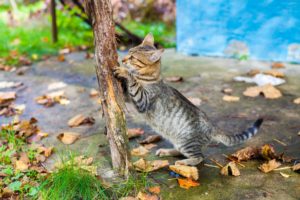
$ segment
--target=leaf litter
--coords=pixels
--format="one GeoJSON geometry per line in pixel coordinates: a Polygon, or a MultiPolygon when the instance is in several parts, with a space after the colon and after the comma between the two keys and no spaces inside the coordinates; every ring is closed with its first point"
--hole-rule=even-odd
{"type": "Polygon", "coordinates": [[[82,125],[87,125],[85,124],[92,125],[95,123],[95,119],[92,117],[88,117],[81,114],[79,114],[71,118],[68,122],[68,126],[72,127],[76,127],[82,125]]]}
{"type": "Polygon", "coordinates": [[[80,138],[80,134],[75,132],[64,132],[60,133],[57,137],[57,139],[61,141],[62,143],[67,144],[69,145],[74,143],[74,142],[80,138]]]}
{"type": "Polygon", "coordinates": [[[168,160],[158,160],[148,161],[143,158],[142,158],[137,161],[133,163],[133,167],[138,171],[147,172],[155,171],[159,169],[164,168],[170,165],[168,160]]]}

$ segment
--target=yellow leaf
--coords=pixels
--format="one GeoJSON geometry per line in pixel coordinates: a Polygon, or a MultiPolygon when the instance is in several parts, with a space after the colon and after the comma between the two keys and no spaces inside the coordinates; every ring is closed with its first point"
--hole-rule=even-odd
{"type": "Polygon", "coordinates": [[[142,146],[140,146],[131,150],[131,155],[134,156],[144,156],[149,153],[149,149],[148,151],[145,147],[142,146]]]}
{"type": "Polygon", "coordinates": [[[176,173],[188,178],[193,178],[191,179],[197,180],[199,178],[198,171],[196,167],[181,165],[170,165],[169,168],[176,173]]]}
{"type": "Polygon", "coordinates": [[[62,132],[64,133],[60,133],[57,137],[57,139],[58,139],[65,144],[73,144],[75,141],[79,139],[80,135],[80,134],[73,132],[62,132]]]}

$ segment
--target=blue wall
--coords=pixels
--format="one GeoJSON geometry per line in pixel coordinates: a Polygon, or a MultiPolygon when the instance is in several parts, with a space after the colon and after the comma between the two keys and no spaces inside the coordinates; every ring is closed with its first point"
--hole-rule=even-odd
{"type": "Polygon", "coordinates": [[[292,61],[300,62],[300,0],[206,0],[177,0],[177,48],[179,52],[190,54],[220,56],[233,56],[238,57],[249,54],[250,58],[254,59],[269,60],[292,61]]]}

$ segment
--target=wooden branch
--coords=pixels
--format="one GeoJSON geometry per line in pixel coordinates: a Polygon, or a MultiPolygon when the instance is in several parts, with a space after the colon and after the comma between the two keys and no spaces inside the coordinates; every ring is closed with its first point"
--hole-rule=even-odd
{"type": "Polygon", "coordinates": [[[118,65],[118,58],[115,37],[115,30],[113,21],[111,4],[109,0],[85,0],[85,10],[92,24],[95,46],[96,70],[100,92],[101,103],[106,122],[107,134],[110,146],[112,162],[113,167],[119,171],[122,175],[128,176],[129,160],[127,132],[125,117],[123,110],[124,106],[122,91],[119,82],[114,77],[112,73],[113,68],[118,65]]]}
{"type": "Polygon", "coordinates": [[[56,5],[55,0],[51,0],[50,5],[51,20],[52,28],[52,37],[53,43],[56,43],[58,40],[58,33],[56,19],[56,5]]]}

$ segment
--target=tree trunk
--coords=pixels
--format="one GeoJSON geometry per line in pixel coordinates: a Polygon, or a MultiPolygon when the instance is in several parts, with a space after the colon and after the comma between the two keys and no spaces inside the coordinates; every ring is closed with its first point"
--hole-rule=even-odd
{"type": "Polygon", "coordinates": [[[126,176],[128,175],[129,158],[128,149],[127,129],[126,126],[125,115],[123,111],[124,105],[125,105],[120,83],[114,78],[112,71],[114,67],[119,65],[115,37],[115,30],[113,21],[111,4],[110,0],[85,0],[85,10],[91,21],[94,35],[95,50],[96,66],[96,70],[100,92],[101,103],[106,122],[106,126],[107,134],[110,146],[112,162],[113,168],[118,170],[122,174],[126,176]]]}

